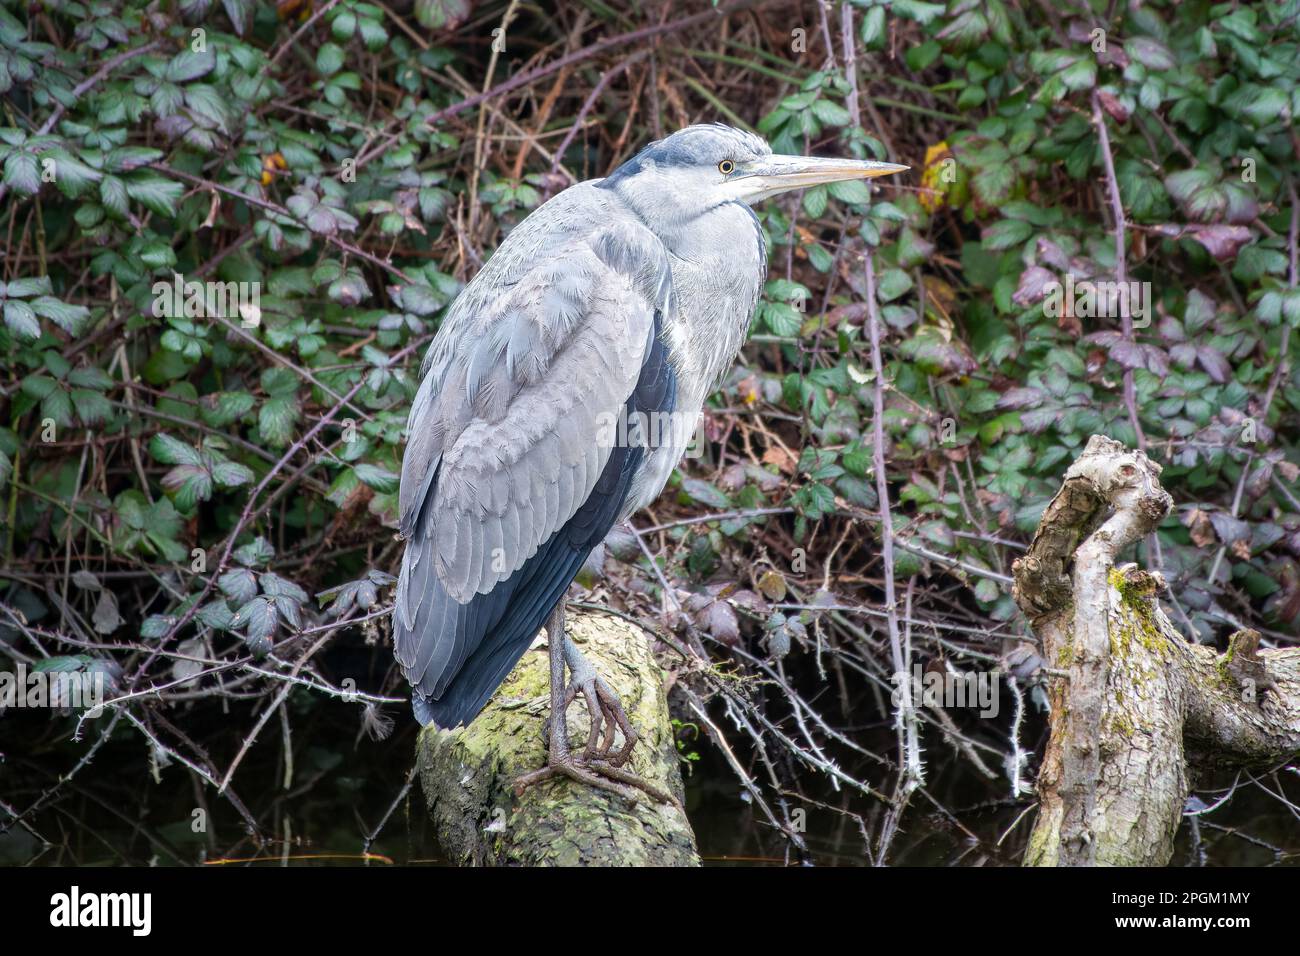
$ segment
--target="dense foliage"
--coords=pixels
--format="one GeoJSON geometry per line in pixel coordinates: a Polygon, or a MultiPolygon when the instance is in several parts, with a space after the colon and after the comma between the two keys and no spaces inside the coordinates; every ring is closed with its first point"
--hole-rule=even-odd
{"type": "MultiPolygon", "coordinates": [[[[599,600],[674,629],[686,642],[787,693],[693,684],[704,702],[720,696],[756,755],[751,773],[772,792],[799,788],[800,773],[867,766],[849,788],[867,800],[901,774],[898,754],[874,763],[841,702],[887,698],[891,672],[882,595],[890,578],[916,655],[987,668],[1027,632],[1008,593],[1009,565],[1086,438],[1097,431],[1149,450],[1178,506],[1139,559],[1165,570],[1180,625],[1207,642],[1246,622],[1274,641],[1292,641],[1300,624],[1300,506],[1294,328],[1300,321],[1296,266],[1300,4],[919,2],[761,3],[633,10],[592,0],[548,11],[515,3],[202,0],[0,0],[1,486],[4,494],[0,642],[35,667],[104,669],[122,693],[167,686],[114,710],[159,748],[219,782],[237,747],[210,757],[156,713],[210,691],[279,707],[292,687],[325,700],[359,684],[368,722],[403,689],[382,655],[364,674],[309,663],[323,642],[363,640],[329,621],[363,620],[368,640],[381,643],[405,420],[421,356],[442,311],[512,225],[569,181],[606,173],[652,137],[697,120],[752,125],[780,152],[838,153],[910,163],[914,171],[892,180],[821,187],[759,210],[771,250],[771,277],[741,364],[711,403],[706,457],[685,463],[651,516],[638,518],[654,569],[633,539],[609,550],[599,600]],[[877,356],[885,374],[883,423],[896,561],[883,569],[873,435],[877,356]],[[1137,282],[1129,317],[1072,291],[1111,281],[1137,282]],[[231,283],[239,308],[216,309],[185,282],[231,283]],[[871,316],[881,319],[882,349],[872,356],[871,316]]],[[[1028,799],[1034,741],[989,721],[944,731],[1017,814],[1028,799]]],[[[236,704],[245,738],[258,710],[236,704]]],[[[797,841],[785,807],[772,819],[797,841]]]]}

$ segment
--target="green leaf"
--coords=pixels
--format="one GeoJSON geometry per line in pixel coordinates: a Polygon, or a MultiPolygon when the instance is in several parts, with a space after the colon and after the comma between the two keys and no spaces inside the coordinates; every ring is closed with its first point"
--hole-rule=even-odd
{"type": "Polygon", "coordinates": [[[913,281],[906,271],[899,269],[890,269],[881,274],[877,287],[877,299],[882,302],[889,302],[900,297],[910,291],[913,286],[913,281]]]}
{"type": "MultiPolygon", "coordinates": [[[[914,71],[920,71],[930,66],[942,55],[943,49],[937,41],[931,39],[909,47],[904,54],[904,59],[908,67],[914,71]]],[[[898,10],[898,4],[895,3],[893,9],[898,10]]]]}
{"type": "Polygon", "coordinates": [[[242,37],[248,30],[251,24],[253,9],[253,0],[222,0],[222,5],[230,20],[236,34],[242,37]]]}
{"type": "Polygon", "coordinates": [[[712,508],[726,509],[731,507],[731,501],[727,495],[708,482],[693,478],[683,478],[682,483],[682,490],[694,501],[712,508]]]}
{"type": "Polygon", "coordinates": [[[267,597],[257,597],[241,607],[231,620],[230,624],[232,628],[244,628],[246,644],[255,655],[263,655],[271,649],[273,636],[278,627],[279,619],[275,604],[267,597]]]}
{"type": "Polygon", "coordinates": [[[851,117],[847,109],[839,104],[827,99],[819,99],[812,104],[811,108],[814,115],[820,123],[830,126],[842,127],[850,124],[851,117]]]}
{"type": "Polygon", "coordinates": [[[157,214],[169,218],[175,215],[176,205],[184,191],[183,185],[152,174],[137,174],[134,178],[126,181],[125,188],[129,196],[157,214]]]}
{"type": "Polygon", "coordinates": [[[100,198],[105,208],[116,215],[120,219],[125,217],[128,207],[128,199],[125,181],[115,176],[110,175],[104,177],[100,183],[100,198]]]}
{"type": "Polygon", "coordinates": [[[161,150],[150,148],[134,146],[124,146],[111,151],[105,156],[104,166],[109,172],[118,173],[127,172],[157,161],[162,158],[163,154],[161,150]]]}
{"type": "Polygon", "coordinates": [[[866,477],[872,467],[872,452],[863,445],[856,443],[843,451],[840,457],[841,464],[847,471],[859,477],[866,477]]]}
{"type": "Polygon", "coordinates": [[[178,622],[179,618],[175,616],[154,614],[147,617],[142,624],[140,630],[140,637],[147,640],[157,640],[163,638],[178,622]]]}
{"type": "Polygon", "coordinates": [[[139,251],[138,257],[141,262],[152,270],[170,270],[175,266],[177,261],[176,256],[170,245],[160,241],[147,242],[139,251]]]}
{"type": "Polygon", "coordinates": [[[181,464],[170,470],[163,478],[161,483],[165,489],[172,492],[177,506],[183,511],[190,512],[198,502],[208,500],[211,496],[213,485],[212,473],[204,466],[181,464]]]}
{"type": "Polygon", "coordinates": [[[418,283],[414,283],[401,288],[396,299],[404,310],[418,316],[426,316],[436,312],[440,305],[440,301],[429,287],[418,283]]]}
{"type": "Polygon", "coordinates": [[[466,20],[472,11],[472,0],[415,0],[415,15],[418,22],[426,28],[437,31],[451,30],[466,20]]]}
{"type": "Polygon", "coordinates": [[[835,480],[834,485],[835,490],[847,500],[862,507],[873,509],[878,508],[878,494],[873,484],[863,478],[852,475],[845,475],[835,480]]]}
{"type": "Polygon", "coordinates": [[[42,158],[43,161],[47,159],[53,160],[53,170],[56,186],[63,193],[73,199],[82,195],[90,185],[101,180],[103,174],[65,151],[60,149],[48,151],[42,158]]]}
{"type": "Polygon", "coordinates": [[[828,184],[828,190],[831,196],[842,202],[854,204],[866,205],[870,203],[870,190],[866,182],[861,180],[847,180],[828,184]]]}
{"type": "Polygon", "coordinates": [[[52,294],[52,285],[48,276],[13,279],[6,284],[0,281],[0,293],[12,297],[27,297],[42,294],[52,294]]]}
{"type": "Polygon", "coordinates": [[[40,190],[40,177],[36,158],[29,153],[17,151],[10,154],[5,161],[3,179],[4,184],[16,193],[27,196],[34,195],[40,190]]]}
{"type": "Polygon", "coordinates": [[[218,586],[223,594],[242,605],[252,600],[258,592],[257,580],[254,574],[246,568],[236,568],[222,574],[218,579],[218,586]]]}
{"type": "Polygon", "coordinates": [[[811,218],[819,218],[825,213],[828,203],[828,191],[826,185],[818,185],[805,190],[802,199],[802,205],[805,212],[811,218]]]}
{"type": "Polygon", "coordinates": [[[381,49],[388,43],[388,33],[379,20],[368,18],[361,18],[359,22],[360,31],[364,44],[369,51],[376,51],[381,49]]]}
{"type": "Polygon", "coordinates": [[[334,17],[331,23],[331,31],[335,39],[341,42],[346,42],[352,38],[356,31],[357,19],[353,13],[345,10],[334,17]]]}
{"type": "Polygon", "coordinates": [[[21,391],[32,398],[42,400],[58,389],[59,385],[56,379],[43,375],[30,375],[23,379],[20,385],[21,391]]]}
{"type": "Polygon", "coordinates": [[[945,11],[945,5],[940,3],[931,3],[920,0],[894,0],[889,9],[894,15],[917,22],[923,26],[931,22],[945,11]]]}
{"type": "Polygon", "coordinates": [[[3,309],[4,322],[7,328],[18,337],[28,339],[34,339],[39,337],[41,333],[40,325],[35,312],[28,303],[19,299],[5,299],[3,309]]]}
{"type": "Polygon", "coordinates": [[[381,493],[390,493],[398,490],[400,476],[372,464],[363,463],[355,465],[353,469],[358,477],[364,484],[381,493]]]}
{"type": "Polygon", "coordinates": [[[225,631],[233,629],[234,619],[234,614],[223,599],[218,599],[209,602],[201,607],[196,613],[196,618],[204,625],[218,631],[225,631]]]}
{"type": "Polygon", "coordinates": [[[223,133],[230,134],[230,115],[228,105],[219,91],[210,85],[196,85],[186,88],[184,95],[185,103],[196,115],[223,133]]]}
{"type": "Polygon", "coordinates": [[[938,39],[946,41],[959,50],[971,48],[980,42],[988,33],[988,19],[979,9],[968,9],[951,21],[936,34],[938,39]]]}
{"type": "MultiPolygon", "coordinates": [[[[881,6],[869,8],[864,15],[859,35],[862,44],[868,48],[874,48],[882,45],[885,37],[885,8],[881,6]]],[[[896,3],[893,11],[898,14],[898,8],[896,3]]]]}
{"type": "Polygon", "coordinates": [[[150,443],[150,454],[161,463],[174,465],[179,464],[197,466],[202,463],[201,453],[194,447],[166,433],[158,433],[153,436],[150,443]]]}
{"type": "Polygon", "coordinates": [[[99,424],[109,419],[113,413],[113,407],[100,392],[82,388],[73,388],[70,393],[70,400],[80,421],[85,424],[99,424]]]}
{"type": "Polygon", "coordinates": [[[80,334],[90,316],[89,309],[83,306],[67,304],[51,296],[42,296],[32,300],[30,304],[37,314],[49,319],[71,334],[80,334]]]}
{"type": "Polygon", "coordinates": [[[73,419],[72,415],[73,409],[70,395],[61,389],[55,389],[49,393],[41,403],[41,415],[51,419],[61,426],[71,427],[73,419]]]}
{"type": "Polygon", "coordinates": [[[337,45],[331,42],[326,42],[319,47],[316,54],[316,68],[323,75],[329,76],[337,72],[344,64],[344,51],[337,45]]]}
{"type": "Polygon", "coordinates": [[[294,427],[298,418],[298,406],[295,399],[281,398],[271,398],[264,402],[259,412],[259,430],[264,441],[272,447],[277,448],[287,445],[293,437],[294,427]]]}
{"type": "Polygon", "coordinates": [[[249,543],[238,548],[233,555],[237,561],[247,567],[266,565],[275,557],[275,550],[264,538],[259,536],[249,543]]]}
{"type": "Polygon", "coordinates": [[[72,370],[67,377],[69,384],[80,387],[103,391],[113,387],[114,381],[108,373],[97,367],[91,366],[72,370]]]}
{"type": "Polygon", "coordinates": [[[196,52],[192,50],[184,50],[179,53],[168,63],[165,73],[166,80],[173,83],[185,83],[199,78],[211,72],[216,67],[216,54],[212,51],[196,52]]]}
{"type": "Polygon", "coordinates": [[[250,468],[235,462],[226,461],[215,464],[212,470],[213,477],[218,486],[225,488],[232,488],[253,482],[254,474],[250,468]]]}
{"type": "Polygon", "coordinates": [[[1283,90],[1273,87],[1265,87],[1255,84],[1246,84],[1224,102],[1225,108],[1248,118],[1256,125],[1260,126],[1277,121],[1289,107],[1289,98],[1283,90]]]}
{"type": "Polygon", "coordinates": [[[298,378],[292,370],[281,366],[276,366],[263,372],[260,378],[260,383],[263,389],[269,395],[282,398],[294,396],[298,387],[298,378]]]}
{"type": "Polygon", "coordinates": [[[1032,235],[1034,229],[1028,222],[1012,219],[1004,219],[986,228],[982,234],[982,241],[985,248],[994,251],[1003,250],[1022,243],[1032,235]]]}
{"type": "Polygon", "coordinates": [[[1016,179],[1015,167],[1009,162],[1003,162],[980,169],[972,178],[972,184],[978,196],[987,204],[993,206],[999,205],[1009,198],[1016,179]]]}
{"type": "Polygon", "coordinates": [[[201,398],[199,413],[205,423],[214,427],[223,428],[247,414],[253,407],[256,401],[253,395],[247,392],[221,392],[201,398]]]}
{"type": "Polygon", "coordinates": [[[1125,50],[1131,58],[1150,69],[1160,71],[1173,69],[1176,64],[1175,58],[1166,46],[1158,41],[1147,37],[1132,37],[1124,42],[1125,50]]]}

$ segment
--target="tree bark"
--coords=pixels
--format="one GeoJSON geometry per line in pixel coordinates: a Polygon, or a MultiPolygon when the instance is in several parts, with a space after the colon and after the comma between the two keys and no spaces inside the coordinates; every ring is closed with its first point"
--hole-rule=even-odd
{"type": "Polygon", "coordinates": [[[1133,566],[1114,567],[1121,549],[1152,532],[1173,504],[1159,482],[1160,466],[1111,439],[1094,435],[1045,511],[1028,553],[1013,565],[1015,598],[1040,640],[1050,669],[1051,733],[1038,779],[1039,811],[1025,860],[1026,865],[1167,865],[1194,774],[1220,768],[1266,768],[1300,752],[1300,649],[1259,650],[1259,633],[1247,630],[1234,634],[1225,653],[1187,642],[1167,618],[1157,595],[1166,588],[1162,578],[1133,566]]]}
{"type": "MultiPolygon", "coordinates": [[[[534,785],[517,797],[513,781],[547,762],[542,730],[548,711],[548,662],[544,635],[522,658],[485,709],[468,728],[449,731],[426,728],[419,737],[417,755],[420,776],[439,845],[450,861],[465,865],[626,865],[693,866],[699,863],[694,836],[684,813],[674,806],[656,803],[644,794],[634,806],[615,794],[559,777],[534,785]]],[[[662,672],[651,651],[650,640],[643,630],[612,615],[580,612],[568,614],[568,633],[621,699],[640,740],[626,768],[682,800],[683,791],[675,740],[668,712],[662,672]]],[[[585,746],[589,724],[582,697],[568,709],[570,741],[576,754],[585,746]]]]}

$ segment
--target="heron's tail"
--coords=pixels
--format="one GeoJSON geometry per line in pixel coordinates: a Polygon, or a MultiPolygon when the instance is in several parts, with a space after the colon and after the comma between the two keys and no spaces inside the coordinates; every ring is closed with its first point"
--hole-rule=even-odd
{"type": "Polygon", "coordinates": [[[419,534],[409,540],[397,586],[397,601],[393,617],[395,655],[404,674],[412,685],[413,714],[421,724],[449,728],[471,723],[528,648],[582,566],[592,547],[577,547],[561,529],[517,571],[486,594],[475,594],[468,603],[460,604],[446,591],[434,570],[434,546],[432,540],[419,534]]]}

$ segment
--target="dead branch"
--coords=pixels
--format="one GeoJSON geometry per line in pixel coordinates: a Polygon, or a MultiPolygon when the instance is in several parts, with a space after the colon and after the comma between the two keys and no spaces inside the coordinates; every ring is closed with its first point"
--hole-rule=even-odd
{"type": "Polygon", "coordinates": [[[1040,809],[1025,861],[1027,865],[1164,865],[1169,861],[1192,777],[1199,771],[1224,768],[1265,768],[1300,752],[1300,650],[1259,650],[1258,632],[1238,631],[1225,653],[1187,643],[1167,617],[1157,597],[1166,585],[1160,575],[1114,564],[1121,550],[1152,531],[1173,505],[1159,482],[1161,468],[1144,454],[1102,436],[1093,436],[1046,510],[1027,555],[1014,562],[1014,596],[1044,645],[1044,656],[1056,673],[1051,682],[1051,735],[1038,780],[1040,809]]]}

